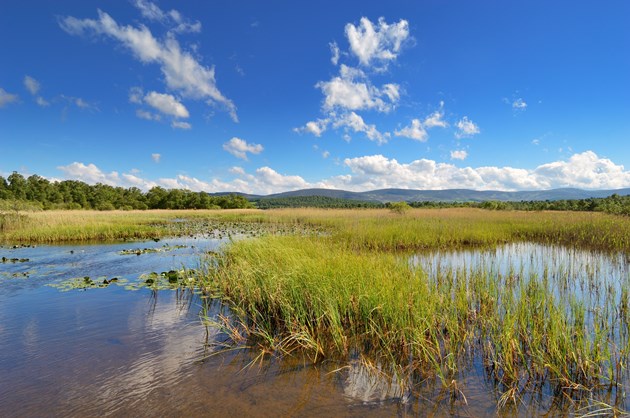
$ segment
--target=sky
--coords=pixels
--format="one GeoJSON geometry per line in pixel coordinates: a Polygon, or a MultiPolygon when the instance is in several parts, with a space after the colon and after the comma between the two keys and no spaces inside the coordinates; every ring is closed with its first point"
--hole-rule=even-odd
{"type": "Polygon", "coordinates": [[[359,191],[387,188],[429,189],[534,190],[567,187],[609,189],[630,188],[630,1],[447,1],[249,1],[83,0],[65,1],[0,1],[0,177],[16,171],[26,176],[37,174],[52,180],[71,179],[147,190],[156,186],[212,192],[235,191],[262,194],[317,187],[359,191]]]}

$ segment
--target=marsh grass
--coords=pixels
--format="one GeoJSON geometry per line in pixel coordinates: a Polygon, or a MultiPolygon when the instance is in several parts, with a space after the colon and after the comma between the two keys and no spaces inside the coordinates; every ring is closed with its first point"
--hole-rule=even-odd
{"type": "Polygon", "coordinates": [[[564,265],[562,260],[548,260],[539,272],[527,271],[517,265],[505,273],[486,265],[441,268],[429,275],[402,250],[469,248],[488,248],[515,241],[531,241],[605,250],[627,249],[628,221],[621,217],[546,214],[498,214],[472,210],[443,211],[413,211],[408,215],[392,214],[385,211],[279,211],[272,215],[296,223],[324,225],[330,233],[303,237],[268,236],[233,243],[211,263],[204,277],[205,286],[231,304],[238,319],[223,317],[239,340],[266,353],[281,356],[299,352],[315,361],[325,358],[347,359],[357,352],[392,371],[393,379],[408,386],[406,390],[434,378],[451,399],[466,400],[465,388],[457,382],[471,366],[471,358],[481,359],[487,380],[497,389],[497,405],[502,408],[517,407],[530,393],[549,394],[570,400],[574,412],[602,394],[613,394],[613,405],[625,402],[629,346],[628,333],[628,276],[616,284],[609,283],[587,264],[578,266],[564,265]],[[587,271],[578,281],[573,273],[580,269],[587,271]]]}
{"type": "Polygon", "coordinates": [[[428,379],[437,379],[447,394],[465,399],[464,390],[458,384],[458,379],[469,367],[471,354],[481,359],[488,380],[499,392],[498,406],[518,405],[525,393],[543,391],[570,396],[577,406],[598,391],[615,393],[616,401],[622,403],[627,377],[628,347],[627,282],[619,298],[614,287],[599,286],[592,291],[603,294],[590,302],[582,297],[581,283],[561,274],[540,276],[516,271],[501,273],[485,266],[441,270],[430,277],[419,268],[411,266],[406,257],[391,253],[358,251],[339,244],[330,237],[270,237],[233,243],[211,266],[205,277],[205,286],[231,303],[238,320],[224,316],[238,340],[269,354],[282,356],[299,352],[317,361],[323,358],[346,359],[358,351],[378,363],[389,365],[396,380],[413,385],[428,379]]]}
{"type": "Polygon", "coordinates": [[[232,313],[218,317],[223,330],[236,346],[257,347],[262,355],[301,355],[313,361],[354,358],[358,352],[367,364],[375,364],[411,391],[421,382],[436,381],[447,398],[465,401],[465,386],[459,383],[476,358],[481,360],[487,381],[496,389],[498,406],[515,409],[530,394],[550,393],[570,404],[574,413],[603,400],[614,410],[624,407],[628,381],[630,277],[622,277],[617,284],[607,283],[597,270],[586,264],[578,268],[589,273],[577,281],[572,272],[577,268],[550,260],[539,272],[526,272],[517,266],[503,273],[490,266],[445,266],[430,274],[410,261],[410,252],[464,248],[493,248],[511,242],[530,242],[628,254],[630,243],[630,222],[627,217],[577,212],[499,212],[474,209],[437,209],[409,210],[401,214],[385,210],[335,210],[294,209],[288,210],[93,212],[51,212],[29,213],[20,222],[2,228],[2,242],[44,242],[152,238],[212,231],[226,237],[248,230],[256,239],[236,240],[209,260],[199,278],[206,294],[221,297],[232,313]]]}

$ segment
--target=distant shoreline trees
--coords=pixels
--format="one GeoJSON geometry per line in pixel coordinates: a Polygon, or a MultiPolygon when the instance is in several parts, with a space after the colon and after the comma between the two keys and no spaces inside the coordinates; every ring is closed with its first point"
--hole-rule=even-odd
{"type": "Polygon", "coordinates": [[[6,179],[0,176],[0,210],[11,210],[15,207],[22,206],[29,209],[39,208],[44,210],[61,209],[122,210],[173,209],[222,209],[253,208],[252,203],[242,196],[234,194],[223,196],[212,196],[204,192],[194,192],[189,190],[175,189],[165,189],[159,186],[144,192],[135,187],[128,188],[116,187],[99,183],[95,185],[89,185],[81,181],[71,180],[52,182],[38,175],[34,175],[24,178],[21,174],[14,172],[6,179]]]}
{"type": "MultiPolygon", "coordinates": [[[[310,207],[323,208],[388,208],[398,211],[399,202],[386,203],[319,196],[299,196],[249,199],[237,194],[219,196],[179,189],[167,189],[157,186],[145,192],[136,187],[125,188],[101,184],[92,185],[76,180],[68,180],[52,182],[38,175],[32,175],[27,178],[14,171],[6,179],[0,175],[0,211],[72,209],[113,210],[182,209],[232,209],[257,207],[261,209],[310,207]]],[[[549,210],[560,211],[581,211],[602,212],[630,216],[630,197],[614,194],[609,197],[567,200],[522,201],[444,202],[429,201],[405,203],[414,208],[438,208],[467,207],[494,210],[512,210],[535,211],[549,210]]]]}

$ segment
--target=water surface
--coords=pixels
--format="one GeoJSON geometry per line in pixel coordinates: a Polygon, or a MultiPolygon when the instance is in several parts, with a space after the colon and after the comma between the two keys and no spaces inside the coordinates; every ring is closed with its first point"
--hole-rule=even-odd
{"type": "MultiPolygon", "coordinates": [[[[495,415],[500,392],[487,380],[479,360],[473,357],[457,381],[463,395],[456,398],[440,390],[439,382],[431,379],[423,381],[411,392],[364,365],[358,355],[347,363],[327,361],[314,365],[299,359],[266,358],[252,364],[258,354],[256,350],[235,350],[217,354],[212,351],[212,344],[224,338],[217,329],[205,326],[201,318],[204,314],[215,316],[222,305],[190,290],[126,290],[124,285],[64,291],[48,286],[71,278],[88,276],[98,280],[116,277],[135,284],[146,273],[197,267],[205,253],[219,249],[222,240],[181,238],[152,242],[0,249],[0,258],[26,258],[30,261],[0,264],[0,416],[225,416],[394,416],[398,415],[477,416],[495,415]],[[121,255],[123,249],[165,249],[133,255],[121,255]]],[[[452,251],[416,255],[411,261],[431,274],[439,269],[485,266],[496,274],[539,274],[545,270],[586,283],[596,277],[617,287],[628,283],[629,263],[623,256],[562,249],[531,244],[520,244],[484,251],[452,251]]],[[[549,396],[539,399],[525,398],[526,404],[503,411],[502,415],[564,415],[567,411],[549,396]]]]}

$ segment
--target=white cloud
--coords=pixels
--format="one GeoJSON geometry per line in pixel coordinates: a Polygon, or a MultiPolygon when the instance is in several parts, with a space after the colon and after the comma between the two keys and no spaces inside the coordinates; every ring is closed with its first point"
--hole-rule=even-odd
{"type": "Polygon", "coordinates": [[[514,100],[512,104],[513,109],[518,110],[526,110],[527,106],[527,103],[521,98],[517,98],[519,99],[514,100]]]}
{"type": "Polygon", "coordinates": [[[402,92],[399,83],[386,83],[378,87],[374,85],[366,72],[381,72],[386,69],[389,63],[394,60],[400,52],[404,42],[409,39],[409,30],[407,21],[401,20],[397,23],[389,24],[381,17],[376,24],[363,16],[358,26],[350,23],[345,26],[345,33],[350,45],[350,53],[342,52],[336,42],[329,43],[332,65],[338,65],[341,58],[352,55],[358,58],[361,68],[342,64],[340,65],[338,74],[327,81],[320,81],[314,86],[321,90],[324,97],[320,111],[326,116],[315,121],[307,122],[305,126],[293,130],[298,133],[307,132],[320,137],[330,124],[334,129],[344,128],[343,139],[350,141],[349,131],[362,132],[370,139],[384,144],[392,134],[387,132],[382,133],[373,125],[366,124],[362,116],[356,113],[360,111],[373,111],[388,113],[395,109],[400,101],[402,92]]]}
{"type": "Polygon", "coordinates": [[[183,18],[183,17],[179,11],[173,9],[167,12],[165,12],[159,8],[156,4],[146,0],[137,0],[133,3],[141,13],[143,17],[150,20],[157,21],[165,25],[173,25],[172,31],[177,32],[201,32],[201,23],[198,21],[193,22],[183,18]]]}
{"type": "Polygon", "coordinates": [[[25,88],[29,91],[31,95],[36,95],[40,89],[40,83],[36,80],[28,75],[25,75],[23,81],[25,88]]]}
{"type": "Polygon", "coordinates": [[[14,94],[11,94],[5,91],[4,89],[0,88],[0,108],[1,108],[9,104],[17,101],[18,100],[18,96],[14,94]]]}
{"type": "Polygon", "coordinates": [[[115,171],[108,173],[104,172],[94,164],[84,164],[80,162],[75,162],[66,166],[56,167],[63,172],[65,179],[78,180],[91,184],[101,183],[113,186],[130,187],[137,187],[145,191],[158,185],[167,188],[175,188],[196,191],[216,192],[221,191],[236,190],[234,185],[240,185],[242,181],[234,183],[226,183],[216,179],[207,182],[196,178],[184,175],[178,175],[173,178],[161,178],[156,181],[141,178],[131,172],[120,174],[115,171]]]}
{"type": "Polygon", "coordinates": [[[546,188],[565,187],[575,187],[589,189],[598,189],[621,188],[630,187],[630,171],[626,171],[624,166],[613,163],[610,159],[598,157],[593,151],[587,151],[582,153],[574,154],[566,161],[559,161],[541,165],[535,169],[535,173],[542,187],[546,188]]]}
{"type": "Polygon", "coordinates": [[[336,42],[333,42],[329,44],[329,45],[331,52],[331,63],[336,66],[338,64],[340,56],[340,50],[336,42]]]}
{"type": "Polygon", "coordinates": [[[382,16],[378,21],[376,25],[367,18],[362,16],[359,25],[347,24],[345,28],[346,36],[350,45],[350,50],[359,60],[362,65],[369,66],[371,63],[376,62],[386,68],[389,62],[395,60],[403,44],[409,37],[409,29],[408,22],[402,19],[397,23],[391,24],[387,24],[382,16]]]}
{"type": "Polygon", "coordinates": [[[185,97],[203,100],[210,105],[218,104],[223,106],[229,113],[234,121],[238,120],[236,113],[236,106],[219,91],[216,84],[214,67],[205,67],[189,52],[183,51],[172,33],[168,34],[163,42],[158,41],[147,27],[142,25],[138,27],[122,26],[106,13],[98,10],[99,20],[89,19],[80,19],[70,16],[60,19],[60,27],[68,33],[74,35],[83,35],[88,34],[105,35],[117,40],[133,52],[136,58],[144,63],[155,63],[159,65],[168,88],[179,92],[185,97]]]}
{"type": "Polygon", "coordinates": [[[305,124],[305,126],[298,128],[294,128],[294,131],[300,133],[304,132],[312,134],[317,137],[320,137],[323,132],[325,132],[330,121],[329,119],[318,119],[315,121],[310,121],[305,124]]]}
{"type": "Polygon", "coordinates": [[[343,164],[351,170],[351,174],[333,177],[318,183],[324,186],[357,191],[386,188],[438,189],[467,188],[481,190],[536,190],[566,187],[575,187],[585,189],[613,189],[630,187],[630,171],[606,158],[600,158],[591,150],[571,156],[567,161],[558,161],[541,165],[533,169],[528,169],[509,167],[467,167],[459,168],[451,164],[422,159],[404,163],[378,155],[345,159],[343,164]]]}
{"type": "Polygon", "coordinates": [[[50,105],[50,103],[43,98],[44,97],[38,96],[36,99],[36,103],[40,106],[42,107],[46,107],[50,105]]]}
{"type": "Polygon", "coordinates": [[[397,104],[400,99],[400,89],[399,85],[390,83],[383,85],[382,89],[381,89],[380,93],[388,97],[389,101],[393,104],[397,104]]]}
{"type": "Polygon", "coordinates": [[[247,153],[256,154],[260,154],[264,149],[262,145],[258,144],[248,144],[245,140],[235,137],[233,137],[227,142],[223,144],[223,149],[238,158],[245,160],[247,160],[247,153]]]}
{"type": "Polygon", "coordinates": [[[172,121],[171,123],[171,127],[176,129],[189,130],[193,127],[192,126],[191,124],[187,122],[177,121],[172,121]]]}
{"type": "Polygon", "coordinates": [[[173,96],[169,94],[163,94],[153,91],[144,96],[144,102],[161,112],[167,115],[170,115],[177,118],[189,118],[189,113],[185,106],[173,96]]]}
{"type": "Polygon", "coordinates": [[[428,135],[422,124],[419,119],[413,119],[411,125],[404,128],[400,130],[395,131],[394,133],[396,136],[400,136],[405,137],[419,141],[424,143],[428,139],[428,135]]]}
{"type": "Polygon", "coordinates": [[[325,160],[326,159],[330,156],[330,152],[326,150],[322,152],[322,156],[325,160]]]}
{"type": "Polygon", "coordinates": [[[342,64],[340,67],[340,72],[339,76],[333,77],[330,81],[317,83],[315,87],[320,88],[325,97],[323,105],[323,110],[330,111],[336,108],[340,108],[344,110],[365,110],[372,109],[381,112],[388,112],[394,108],[400,97],[399,86],[395,84],[386,84],[380,89],[371,85],[365,74],[360,70],[342,64]]]}
{"type": "Polygon", "coordinates": [[[58,166],[57,168],[65,173],[67,179],[78,180],[91,184],[101,183],[114,186],[121,185],[122,182],[118,173],[119,172],[114,171],[107,173],[102,172],[96,165],[92,164],[86,165],[80,162],[74,162],[66,166],[58,166]]]}
{"type": "Polygon", "coordinates": [[[233,166],[235,167],[231,167],[229,171],[231,172],[229,173],[240,175],[244,175],[245,173],[245,172],[243,168],[238,166],[233,166]]]}
{"type": "Polygon", "coordinates": [[[198,192],[214,192],[231,190],[231,185],[220,181],[216,179],[214,179],[208,182],[192,177],[180,174],[173,178],[161,178],[156,182],[160,185],[166,188],[173,189],[183,189],[198,192]]]}
{"type": "Polygon", "coordinates": [[[472,136],[480,133],[480,129],[473,121],[469,120],[467,116],[464,116],[461,120],[456,123],[457,131],[455,134],[455,138],[463,138],[472,136]]]}
{"type": "Polygon", "coordinates": [[[340,116],[334,121],[333,126],[335,128],[339,128],[344,127],[346,131],[351,130],[355,132],[361,132],[365,134],[367,138],[380,144],[386,143],[390,135],[389,133],[382,133],[372,124],[370,125],[366,124],[362,117],[354,112],[350,112],[340,116]]]}
{"type": "Polygon", "coordinates": [[[440,109],[434,112],[425,118],[424,122],[421,122],[420,119],[413,119],[410,125],[394,132],[396,136],[406,137],[412,139],[422,142],[426,142],[428,138],[428,134],[427,129],[438,127],[444,128],[448,126],[448,123],[443,119],[444,115],[443,108],[443,102],[440,102],[440,109]]]}
{"type": "Polygon", "coordinates": [[[161,154],[157,153],[152,153],[151,156],[152,160],[156,163],[159,163],[161,159],[161,154]]]}
{"type": "Polygon", "coordinates": [[[450,158],[453,160],[464,160],[467,158],[468,154],[466,150],[454,150],[450,152],[450,158]]]}
{"type": "Polygon", "coordinates": [[[269,167],[266,166],[256,169],[256,180],[259,186],[270,188],[268,190],[291,190],[309,187],[309,185],[301,176],[283,175],[269,167]]]}
{"type": "Polygon", "coordinates": [[[534,145],[539,145],[540,143],[540,139],[536,138],[534,139],[530,142],[534,145]]]}
{"type": "Polygon", "coordinates": [[[236,191],[259,194],[267,194],[298,189],[317,187],[362,191],[386,188],[398,188],[427,190],[436,189],[468,188],[479,190],[536,190],[563,187],[576,187],[586,189],[614,189],[630,187],[630,171],[606,158],[600,158],[591,150],[571,156],[568,160],[552,162],[530,169],[507,167],[465,167],[459,168],[452,164],[420,159],[405,163],[379,155],[365,156],[345,159],[343,163],[351,172],[315,182],[309,182],[297,175],[284,175],[267,166],[258,168],[253,174],[248,173],[241,167],[233,167],[228,171],[237,177],[227,182],[216,178],[206,181],[181,174],[171,178],[161,178],[155,181],[138,177],[133,172],[120,174],[114,170],[107,174],[94,165],[77,162],[58,168],[65,173],[66,178],[79,180],[94,184],[98,182],[114,186],[137,187],[146,190],[157,185],[165,187],[211,192],[224,191],[236,191]]]}
{"type": "Polygon", "coordinates": [[[438,127],[445,128],[449,125],[444,119],[444,112],[441,110],[439,110],[434,112],[430,115],[425,118],[423,125],[426,128],[431,128],[438,127]]]}
{"type": "Polygon", "coordinates": [[[136,116],[141,119],[157,121],[161,120],[161,116],[159,114],[155,114],[141,109],[137,109],[136,112],[136,116]]]}

